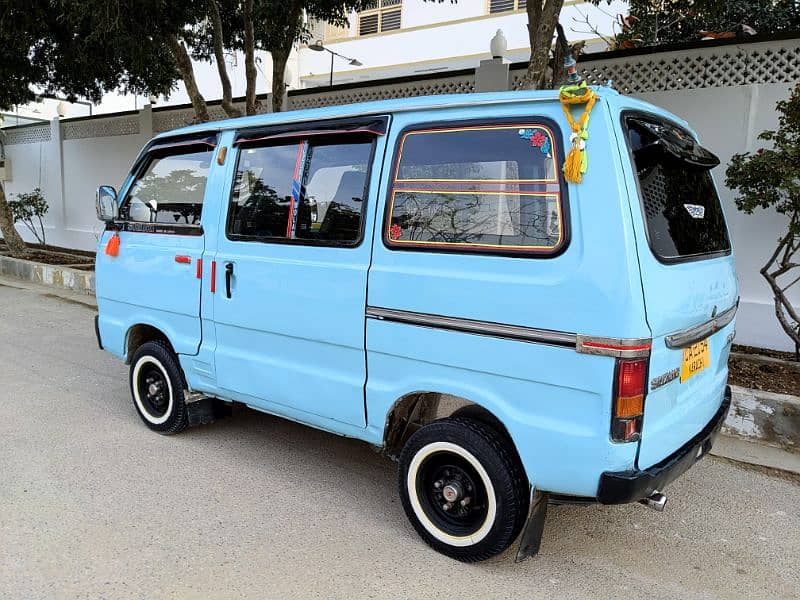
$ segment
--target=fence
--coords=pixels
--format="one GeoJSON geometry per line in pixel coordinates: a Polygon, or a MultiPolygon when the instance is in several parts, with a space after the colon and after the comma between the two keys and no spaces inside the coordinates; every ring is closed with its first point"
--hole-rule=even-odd
{"type": "MultiPolygon", "coordinates": [[[[723,164],[714,171],[718,184],[724,180],[724,168],[732,154],[755,149],[759,131],[777,126],[775,103],[788,95],[789,86],[800,80],[800,38],[787,38],[744,42],[705,43],[658,51],[614,52],[582,57],[578,67],[591,84],[605,84],[609,79],[617,89],[665,108],[693,123],[706,144],[718,153],[723,164]]],[[[6,191],[12,195],[41,186],[51,206],[47,219],[48,242],[58,245],[92,250],[101,228],[94,215],[93,199],[95,187],[103,183],[120,184],[140,148],[155,134],[191,123],[193,113],[190,107],[181,107],[145,108],[140,111],[9,128],[5,130],[5,150],[12,166],[12,179],[6,183],[6,191]]],[[[736,211],[731,191],[721,188],[736,253],[742,296],[737,340],[741,343],[791,350],[787,340],[775,323],[771,292],[757,272],[772,250],[786,220],[774,213],[763,211],[751,217],[736,211]]],[[[289,110],[390,98],[475,91],[475,70],[452,72],[288,92],[287,103],[289,110]]],[[[526,64],[513,64],[509,70],[509,87],[519,87],[526,64]]],[[[208,107],[213,120],[225,117],[217,103],[208,107]]],[[[800,293],[791,299],[800,305],[800,293]]]]}

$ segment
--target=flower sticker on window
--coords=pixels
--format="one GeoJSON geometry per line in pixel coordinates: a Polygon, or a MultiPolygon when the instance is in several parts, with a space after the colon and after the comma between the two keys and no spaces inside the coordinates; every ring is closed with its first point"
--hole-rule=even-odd
{"type": "Polygon", "coordinates": [[[520,138],[529,142],[531,147],[537,148],[548,157],[551,157],[551,141],[548,132],[540,128],[523,128],[518,130],[518,134],[520,138]]]}
{"type": "Polygon", "coordinates": [[[402,228],[397,224],[393,224],[390,229],[389,236],[391,240],[397,240],[401,238],[403,233],[402,228]]]}

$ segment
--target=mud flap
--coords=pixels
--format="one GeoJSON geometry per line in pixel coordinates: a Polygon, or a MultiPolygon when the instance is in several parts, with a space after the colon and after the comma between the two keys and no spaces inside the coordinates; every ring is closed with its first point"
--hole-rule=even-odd
{"type": "Polygon", "coordinates": [[[531,556],[538,554],[540,548],[549,499],[549,494],[546,492],[541,492],[532,487],[529,508],[529,512],[520,539],[520,544],[516,555],[515,562],[520,562],[531,556]]]}
{"type": "Polygon", "coordinates": [[[209,424],[217,420],[226,416],[230,416],[232,412],[230,403],[224,402],[215,398],[201,396],[196,399],[192,398],[187,402],[188,420],[190,426],[204,425],[209,424]]]}

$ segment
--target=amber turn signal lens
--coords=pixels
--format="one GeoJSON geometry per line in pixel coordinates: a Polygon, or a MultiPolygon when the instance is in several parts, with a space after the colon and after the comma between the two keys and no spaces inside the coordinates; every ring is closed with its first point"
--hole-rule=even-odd
{"type": "Polygon", "coordinates": [[[618,418],[627,418],[639,416],[643,414],[644,395],[635,395],[637,396],[623,397],[616,398],[615,414],[614,416],[618,418]]]}

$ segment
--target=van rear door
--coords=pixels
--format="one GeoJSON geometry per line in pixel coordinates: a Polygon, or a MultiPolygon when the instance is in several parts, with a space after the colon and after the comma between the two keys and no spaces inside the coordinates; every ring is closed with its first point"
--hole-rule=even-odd
{"type": "Polygon", "coordinates": [[[643,469],[658,463],[682,446],[703,428],[719,409],[722,402],[728,373],[727,364],[738,296],[738,287],[730,241],[723,211],[710,171],[720,160],[700,146],[689,131],[664,118],[637,112],[627,112],[622,115],[623,130],[628,147],[638,200],[631,194],[634,220],[636,224],[642,280],[647,316],[653,339],[649,370],[649,380],[637,466],[643,469]]]}

